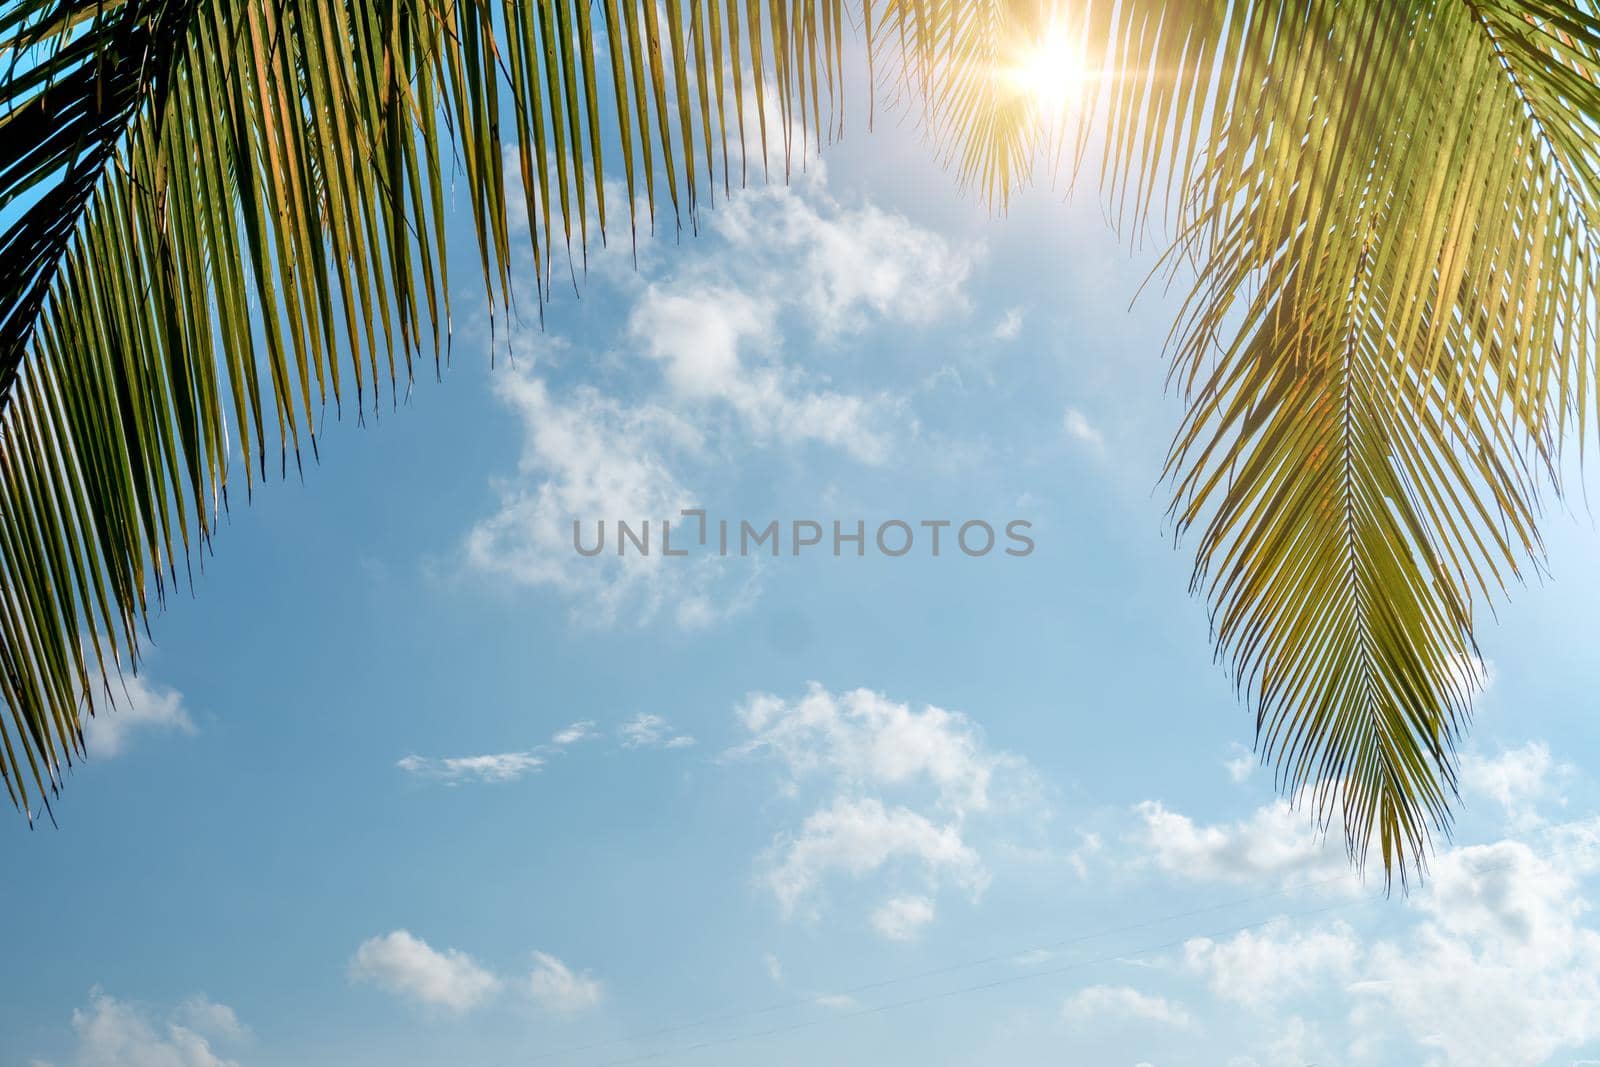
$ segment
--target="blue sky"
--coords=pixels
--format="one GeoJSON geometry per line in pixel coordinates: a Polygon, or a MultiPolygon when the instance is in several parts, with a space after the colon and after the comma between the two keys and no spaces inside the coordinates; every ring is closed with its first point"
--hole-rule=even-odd
{"type": "Polygon", "coordinates": [[[173,597],[125,712],[93,725],[90,761],[72,776],[52,829],[10,820],[1,924],[13,963],[0,977],[0,1065],[119,1067],[699,1064],[1573,1064],[1600,1061],[1600,931],[1588,910],[1600,870],[1593,634],[1600,591],[1596,533],[1580,498],[1548,519],[1552,580],[1520,591],[1484,632],[1488,686],[1464,754],[1461,824],[1424,890],[1388,898],[1281,802],[1249,753],[1251,721],[1210,652],[1203,607],[1186,595],[1188,556],[1172,547],[1157,475],[1178,405],[1163,394],[1161,350],[1174,302],[1156,290],[1128,306],[1155,257],[1117,243],[1092,195],[1027,194],[1001,219],[957,195],[908,131],[886,122],[829,150],[825,165],[703,212],[701,236],[642,238],[637,271],[624,239],[592,257],[580,300],[558,283],[541,333],[524,279],[523,322],[493,338],[462,287],[452,367],[364,428],[329,421],[320,465],[236,508],[191,597],[173,597]],[[1029,520],[1037,549],[1026,557],[783,555],[775,559],[582,559],[570,549],[570,518],[674,517],[682,507],[750,521],[1029,520]]]}

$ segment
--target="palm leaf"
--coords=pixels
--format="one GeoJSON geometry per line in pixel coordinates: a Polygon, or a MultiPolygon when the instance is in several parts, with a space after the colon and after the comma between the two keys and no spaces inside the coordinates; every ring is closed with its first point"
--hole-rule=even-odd
{"type": "Polygon", "coordinates": [[[1541,557],[1536,521],[1543,487],[1559,487],[1559,452],[1567,420],[1588,418],[1595,275],[1593,151],[1588,142],[1600,105],[1587,57],[1593,42],[1539,22],[1524,5],[1331,3],[1190,5],[1187,19],[1154,2],[1116,26],[1107,49],[1120,75],[1107,92],[1107,172],[1119,200],[1138,216],[1171,199],[1180,231],[1172,262],[1194,264],[1194,282],[1174,334],[1173,380],[1191,405],[1168,458],[1178,530],[1199,529],[1194,587],[1211,603],[1219,650],[1258,709],[1258,737],[1290,794],[1308,796],[1320,817],[1339,818],[1356,861],[1376,842],[1385,873],[1403,878],[1425,862],[1430,828],[1448,829],[1455,784],[1453,754],[1477,687],[1476,613],[1541,557]],[[1170,198],[1158,185],[1161,159],[1175,172],[1170,198]]]}
{"type": "Polygon", "coordinates": [[[813,125],[819,112],[818,47],[827,42],[826,71],[842,70],[845,46],[839,5],[728,9],[614,0],[597,7],[571,0],[387,0],[358,4],[305,0],[23,0],[0,16],[7,75],[0,98],[0,181],[8,219],[0,277],[0,664],[0,779],[29,816],[51,797],[82,746],[83,717],[114,701],[117,672],[138,667],[140,630],[209,542],[241,472],[245,489],[313,453],[324,407],[372,409],[409,387],[419,359],[441,359],[451,345],[451,286],[444,225],[446,172],[458,168],[479,241],[478,269],[494,330],[511,311],[511,268],[531,249],[513,247],[506,206],[506,165],[520,170],[541,314],[558,242],[575,261],[586,255],[591,217],[607,236],[606,170],[619,141],[631,219],[641,191],[653,225],[659,192],[692,228],[717,155],[729,156],[725,93],[731,80],[742,132],[743,70],[724,75],[720,56],[750,56],[766,113],[761,55],[783,56],[782,120],[804,123],[808,85],[813,125]]]}

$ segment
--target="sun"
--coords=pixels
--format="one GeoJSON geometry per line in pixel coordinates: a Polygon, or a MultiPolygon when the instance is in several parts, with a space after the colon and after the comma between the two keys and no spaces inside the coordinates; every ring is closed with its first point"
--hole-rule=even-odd
{"type": "Polygon", "coordinates": [[[1040,109],[1058,114],[1076,103],[1088,73],[1083,53],[1062,27],[1052,21],[1043,33],[1022,45],[1007,64],[1000,68],[1001,80],[1017,93],[1031,98],[1040,109]]]}

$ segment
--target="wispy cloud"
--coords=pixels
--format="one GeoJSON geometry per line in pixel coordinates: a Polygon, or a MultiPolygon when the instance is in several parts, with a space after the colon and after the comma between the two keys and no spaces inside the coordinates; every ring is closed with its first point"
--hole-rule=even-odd
{"type": "Polygon", "coordinates": [[[1063,1008],[1065,1017],[1076,1025],[1131,1023],[1150,1023],[1178,1028],[1188,1028],[1194,1024],[1193,1017],[1187,1009],[1164,998],[1143,993],[1130,987],[1097,985],[1083,989],[1067,1000],[1063,1008]]]}
{"type": "Polygon", "coordinates": [[[530,750],[459,757],[431,758],[412,754],[398,760],[396,766],[409,774],[440,781],[452,785],[468,782],[499,783],[513,782],[546,766],[546,757],[538,752],[530,750]]]}
{"type": "Polygon", "coordinates": [[[668,721],[661,716],[650,713],[642,713],[618,727],[618,733],[624,748],[683,748],[692,746],[697,742],[693,736],[677,733],[668,721]]]}
{"type": "Polygon", "coordinates": [[[994,339],[1004,341],[1014,340],[1020,334],[1023,324],[1023,315],[1020,308],[1010,308],[996,324],[992,332],[994,339]]]}
{"type": "Polygon", "coordinates": [[[1547,745],[1541,742],[1530,742],[1522,746],[1505,750],[1491,757],[1471,751],[1462,757],[1460,770],[1462,785],[1466,790],[1488,798],[1500,806],[1510,828],[1519,832],[1536,828],[1545,820],[1539,810],[1542,805],[1564,806],[1567,800],[1560,792],[1559,784],[1576,773],[1572,767],[1554,760],[1547,745]]]}
{"type": "Polygon", "coordinates": [[[566,747],[599,737],[600,735],[595,728],[596,724],[590,719],[573,723],[559,731],[552,736],[551,743],[556,746],[566,747]]]}
{"type": "Polygon", "coordinates": [[[603,995],[602,984],[587,974],[576,973],[557,957],[537,950],[534,954],[534,966],[527,983],[528,991],[536,1003],[551,1013],[569,1016],[590,1010],[599,1005],[603,995]]]}
{"type": "Polygon", "coordinates": [[[1222,763],[1230,781],[1236,784],[1242,784],[1251,778],[1260,765],[1260,760],[1252,751],[1241,745],[1234,743],[1231,747],[1232,755],[1222,763]]]}
{"type": "Polygon", "coordinates": [[[1103,447],[1104,439],[1100,430],[1092,424],[1086,415],[1077,408],[1069,407],[1064,412],[1062,424],[1064,432],[1069,439],[1082,443],[1096,449],[1103,447]]]}
{"type": "Polygon", "coordinates": [[[143,676],[129,676],[123,679],[125,694],[117,692],[114,706],[102,703],[97,713],[84,722],[85,743],[92,758],[109,759],[122,755],[138,735],[171,732],[193,735],[196,729],[186,707],[183,695],[175,689],[151,683],[143,676]]]}
{"type": "Polygon", "coordinates": [[[894,941],[912,941],[918,938],[926,926],[932,922],[935,916],[935,904],[930,898],[917,895],[906,895],[889,898],[873,912],[871,919],[874,929],[884,938],[894,941]]]}

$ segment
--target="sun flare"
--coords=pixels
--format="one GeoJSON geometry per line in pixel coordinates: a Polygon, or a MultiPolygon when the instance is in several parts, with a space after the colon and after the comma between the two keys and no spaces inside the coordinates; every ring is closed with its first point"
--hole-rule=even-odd
{"type": "Polygon", "coordinates": [[[1058,113],[1075,104],[1087,75],[1085,58],[1081,49],[1058,24],[1051,23],[1042,34],[1020,47],[1012,61],[1001,69],[1002,79],[1016,92],[1032,99],[1039,108],[1058,113]]]}

